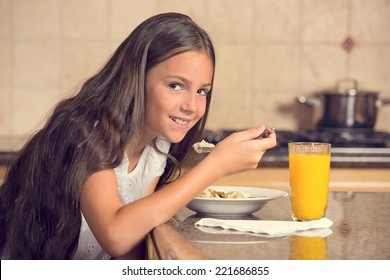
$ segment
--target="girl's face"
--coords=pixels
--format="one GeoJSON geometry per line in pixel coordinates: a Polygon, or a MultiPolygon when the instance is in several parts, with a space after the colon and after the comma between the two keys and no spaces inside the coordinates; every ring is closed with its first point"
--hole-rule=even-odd
{"type": "Polygon", "coordinates": [[[196,52],[190,51],[174,56],[150,69],[146,76],[146,117],[145,132],[147,132],[147,137],[155,138],[157,136],[161,136],[170,142],[177,143],[181,141],[189,130],[201,119],[205,112],[206,106],[206,97],[211,88],[213,73],[213,66],[211,60],[205,52],[196,52]]]}

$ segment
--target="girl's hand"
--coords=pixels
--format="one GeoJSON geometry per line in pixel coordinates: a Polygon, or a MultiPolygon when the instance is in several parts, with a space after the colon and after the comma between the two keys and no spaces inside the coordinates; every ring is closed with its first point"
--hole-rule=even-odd
{"type": "Polygon", "coordinates": [[[222,176],[225,176],[257,168],[259,162],[266,151],[276,145],[276,134],[272,133],[266,138],[257,138],[265,129],[264,124],[258,127],[234,133],[219,142],[209,155],[210,157],[214,157],[219,165],[215,167],[220,171],[222,176]]]}

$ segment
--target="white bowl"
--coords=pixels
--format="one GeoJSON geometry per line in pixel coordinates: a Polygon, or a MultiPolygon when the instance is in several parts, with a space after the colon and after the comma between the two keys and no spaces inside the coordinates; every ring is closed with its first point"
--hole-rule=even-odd
{"type": "Polygon", "coordinates": [[[198,214],[208,216],[243,216],[251,214],[262,209],[268,201],[288,196],[288,193],[284,191],[266,188],[231,186],[211,186],[209,187],[215,190],[224,192],[235,191],[246,193],[255,197],[251,198],[207,198],[195,197],[191,202],[186,205],[187,208],[198,213],[198,214]]]}

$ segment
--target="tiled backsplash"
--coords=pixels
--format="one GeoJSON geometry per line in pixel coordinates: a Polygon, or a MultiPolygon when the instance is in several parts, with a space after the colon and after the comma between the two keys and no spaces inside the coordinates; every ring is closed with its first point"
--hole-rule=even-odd
{"type": "MultiPolygon", "coordinates": [[[[53,105],[63,97],[71,94],[88,77],[98,70],[117,46],[139,22],[156,13],[171,11],[183,12],[189,15],[209,32],[216,46],[217,60],[215,87],[208,127],[214,129],[223,128],[240,129],[263,123],[283,129],[293,130],[301,126],[311,126],[311,110],[295,101],[298,95],[310,95],[325,89],[333,89],[338,80],[345,77],[356,78],[361,89],[380,92],[380,97],[390,99],[390,0],[199,0],[195,1],[162,0],[0,0],[0,135],[19,135],[28,133],[41,126],[53,105]]],[[[376,129],[390,131],[390,105],[379,109],[376,129]]]]}

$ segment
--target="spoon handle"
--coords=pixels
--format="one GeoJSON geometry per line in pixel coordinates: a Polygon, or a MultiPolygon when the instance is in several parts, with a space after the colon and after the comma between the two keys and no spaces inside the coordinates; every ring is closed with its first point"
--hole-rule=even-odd
{"type": "Polygon", "coordinates": [[[268,136],[276,131],[276,128],[272,128],[270,129],[266,128],[257,138],[267,138],[268,136]]]}

